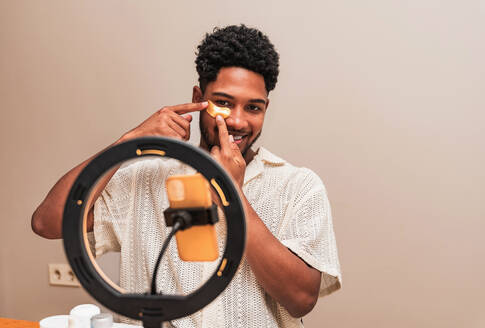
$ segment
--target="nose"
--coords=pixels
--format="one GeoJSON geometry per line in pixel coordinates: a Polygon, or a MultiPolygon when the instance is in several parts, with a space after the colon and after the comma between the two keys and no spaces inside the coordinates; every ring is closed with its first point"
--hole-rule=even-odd
{"type": "Polygon", "coordinates": [[[231,111],[230,115],[226,120],[226,124],[230,130],[244,130],[248,127],[248,123],[245,117],[245,113],[242,107],[238,106],[235,106],[231,111]]]}

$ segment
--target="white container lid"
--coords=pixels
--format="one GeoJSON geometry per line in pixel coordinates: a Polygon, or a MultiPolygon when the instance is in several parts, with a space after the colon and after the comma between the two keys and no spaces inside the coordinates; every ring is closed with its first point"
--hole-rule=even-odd
{"type": "Polygon", "coordinates": [[[68,315],[56,315],[54,316],[47,317],[39,321],[40,328],[67,328],[68,326],[68,315]]]}
{"type": "Polygon", "coordinates": [[[91,317],[100,313],[100,308],[97,306],[93,304],[82,304],[75,306],[72,310],[71,308],[70,314],[76,316],[90,319],[91,317]]]}

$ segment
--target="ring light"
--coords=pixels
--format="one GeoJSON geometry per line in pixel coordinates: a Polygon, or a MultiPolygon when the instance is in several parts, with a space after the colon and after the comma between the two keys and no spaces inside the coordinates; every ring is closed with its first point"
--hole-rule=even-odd
{"type": "Polygon", "coordinates": [[[87,292],[102,304],[113,311],[130,318],[142,321],[145,327],[161,327],[161,323],[189,315],[205,307],[225,289],[235,274],[243,254],[245,242],[245,217],[241,200],[231,179],[222,167],[204,151],[185,142],[163,137],[145,137],[131,140],[108,149],[97,156],[85,167],[72,186],[65,204],[62,228],[65,252],[72,269],[87,292]],[[159,295],[123,293],[123,289],[113,283],[101,270],[96,263],[89,247],[87,237],[86,220],[87,216],[86,209],[92,200],[91,190],[100,177],[111,168],[124,161],[145,156],[157,156],[173,158],[191,166],[205,177],[219,194],[226,219],[227,229],[226,246],[216,271],[200,288],[187,295],[159,295]]]}

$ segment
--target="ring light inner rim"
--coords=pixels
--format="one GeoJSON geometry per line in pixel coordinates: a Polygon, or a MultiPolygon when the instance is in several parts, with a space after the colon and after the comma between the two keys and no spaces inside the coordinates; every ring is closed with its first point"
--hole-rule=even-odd
{"type": "MultiPolygon", "coordinates": [[[[106,274],[99,265],[96,260],[96,258],[91,249],[88,236],[87,225],[89,209],[93,202],[94,194],[94,188],[98,182],[103,177],[100,177],[88,192],[89,197],[87,201],[83,203],[83,207],[82,211],[83,215],[83,235],[85,247],[84,247],[95,269],[98,273],[109,285],[122,294],[128,294],[128,291],[112,281],[106,274]]],[[[229,205],[221,188],[213,178],[210,183],[215,190],[220,199],[222,206],[227,206],[229,205]]],[[[165,156],[165,152],[157,152],[148,150],[136,155],[146,155],[142,157],[149,157],[162,158],[165,156]]],[[[220,275],[224,269],[227,262],[227,258],[222,258],[220,261],[221,263],[214,272],[218,275],[220,275]]],[[[140,156],[126,160],[129,161],[135,159],[144,160],[140,156]]],[[[226,241],[225,246],[227,243],[227,226],[226,229],[226,241]]],[[[105,172],[109,172],[110,168],[105,172]]],[[[225,254],[223,250],[222,255],[225,254]]],[[[195,169],[188,165],[193,169],[195,169]]]]}

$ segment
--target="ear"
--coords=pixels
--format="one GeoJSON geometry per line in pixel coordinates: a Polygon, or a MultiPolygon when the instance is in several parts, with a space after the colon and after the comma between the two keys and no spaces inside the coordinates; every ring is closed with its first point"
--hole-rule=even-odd
{"type": "Polygon", "coordinates": [[[192,102],[195,103],[202,102],[203,100],[203,95],[201,90],[199,86],[195,86],[193,87],[192,102]]]}
{"type": "Polygon", "coordinates": [[[267,100],[265,107],[266,105],[265,109],[265,113],[268,108],[270,103],[270,99],[268,97],[267,100]]]}

